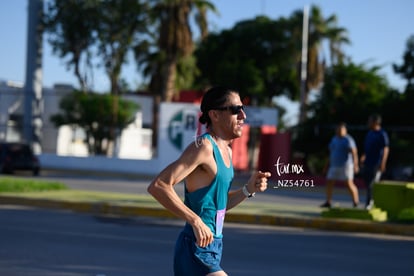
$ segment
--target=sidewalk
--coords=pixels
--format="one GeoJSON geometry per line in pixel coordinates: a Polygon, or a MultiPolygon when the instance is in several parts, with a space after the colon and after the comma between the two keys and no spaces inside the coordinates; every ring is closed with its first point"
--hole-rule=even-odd
{"type": "MultiPolygon", "coordinates": [[[[273,188],[274,181],[270,181],[268,190],[264,193],[259,194],[254,198],[247,200],[226,214],[226,221],[231,222],[283,226],[327,230],[414,236],[414,225],[351,219],[323,218],[319,206],[324,200],[324,187],[320,185],[306,188],[273,188]]],[[[166,210],[146,193],[146,188],[150,181],[149,177],[137,178],[124,183],[116,179],[100,180],[90,180],[87,184],[83,183],[82,191],[79,195],[75,195],[76,200],[68,200],[51,193],[44,193],[17,195],[0,195],[0,205],[20,205],[47,208],[62,209],[101,215],[134,216],[155,217],[169,219],[177,218],[166,210]],[[102,191],[100,187],[105,185],[113,187],[113,191],[107,190],[102,191]],[[134,192],[127,187],[133,184],[134,192]]],[[[349,195],[344,187],[339,187],[334,190],[334,203],[342,208],[351,207],[349,195]]],[[[247,181],[246,176],[238,175],[234,182],[234,187],[240,186],[247,181]]],[[[177,192],[182,196],[183,185],[178,183],[177,192]]],[[[360,196],[363,200],[363,190],[360,196]]],[[[79,191],[76,187],[74,192],[79,191]]]]}

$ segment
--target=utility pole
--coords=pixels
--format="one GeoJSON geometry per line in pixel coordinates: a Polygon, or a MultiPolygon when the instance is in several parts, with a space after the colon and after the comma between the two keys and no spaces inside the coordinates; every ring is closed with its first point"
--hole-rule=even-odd
{"type": "Polygon", "coordinates": [[[305,5],[303,13],[303,19],[302,40],[302,44],[301,67],[301,75],[300,98],[300,104],[299,119],[299,123],[303,123],[306,118],[306,107],[307,103],[306,86],[307,74],[308,52],[308,43],[309,21],[309,7],[305,5]]]}
{"type": "Polygon", "coordinates": [[[43,112],[42,91],[42,39],[43,27],[41,21],[43,13],[43,0],[27,0],[28,4],[27,47],[25,84],[24,89],[24,107],[23,130],[23,135],[25,142],[30,143],[36,153],[41,153],[42,120],[41,116],[43,112]]]}

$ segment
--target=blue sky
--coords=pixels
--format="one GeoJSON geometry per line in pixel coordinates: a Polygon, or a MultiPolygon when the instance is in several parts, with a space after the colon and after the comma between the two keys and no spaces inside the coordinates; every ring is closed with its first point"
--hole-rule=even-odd
{"type": "MultiPolygon", "coordinates": [[[[405,83],[392,72],[392,63],[401,63],[406,42],[409,36],[414,34],[414,1],[410,0],[321,0],[317,1],[291,0],[212,0],[219,11],[220,15],[210,14],[210,29],[214,31],[231,28],[236,22],[247,19],[251,19],[258,15],[265,15],[273,19],[283,16],[287,17],[294,11],[313,4],[320,7],[325,17],[336,13],[338,20],[338,24],[348,30],[348,34],[352,44],[343,48],[345,52],[355,63],[365,63],[369,66],[380,65],[385,66],[380,72],[384,75],[392,86],[403,90],[405,83]]],[[[1,0],[0,5],[0,80],[9,80],[23,82],[25,77],[26,37],[27,31],[27,12],[28,0],[1,0]]],[[[50,46],[44,42],[43,71],[43,86],[50,87],[57,83],[67,83],[77,86],[77,82],[72,73],[67,71],[63,61],[52,55],[50,46]]],[[[123,69],[123,76],[133,88],[140,84],[141,78],[131,63],[123,69]]],[[[94,73],[95,89],[100,91],[108,89],[109,83],[105,74],[99,70],[94,73]]]]}

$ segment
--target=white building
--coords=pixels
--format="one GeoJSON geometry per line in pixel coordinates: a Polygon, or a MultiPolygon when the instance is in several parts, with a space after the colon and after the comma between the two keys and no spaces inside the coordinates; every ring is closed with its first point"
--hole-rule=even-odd
{"type": "MultiPolygon", "coordinates": [[[[41,153],[61,155],[62,156],[89,156],[84,133],[82,129],[69,126],[62,126],[57,129],[50,120],[51,116],[60,112],[59,107],[59,103],[62,97],[72,92],[74,88],[69,85],[61,85],[57,84],[52,88],[43,88],[42,93],[43,101],[41,153]]],[[[135,120],[126,128],[122,132],[119,138],[116,142],[115,157],[133,159],[148,159],[152,158],[152,129],[144,128],[151,126],[152,118],[152,97],[143,95],[134,94],[122,95],[125,100],[133,101],[140,106],[140,110],[136,112],[135,120]]],[[[0,141],[9,141],[7,142],[23,141],[22,127],[24,114],[24,88],[23,84],[4,81],[0,82],[0,141]]]]}

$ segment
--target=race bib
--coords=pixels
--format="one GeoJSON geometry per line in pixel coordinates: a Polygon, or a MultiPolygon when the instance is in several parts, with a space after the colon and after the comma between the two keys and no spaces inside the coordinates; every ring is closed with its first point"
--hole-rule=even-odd
{"type": "Polygon", "coordinates": [[[226,209],[221,209],[223,210],[218,210],[216,214],[216,236],[220,236],[222,233],[224,222],[225,215],[226,209]]]}

